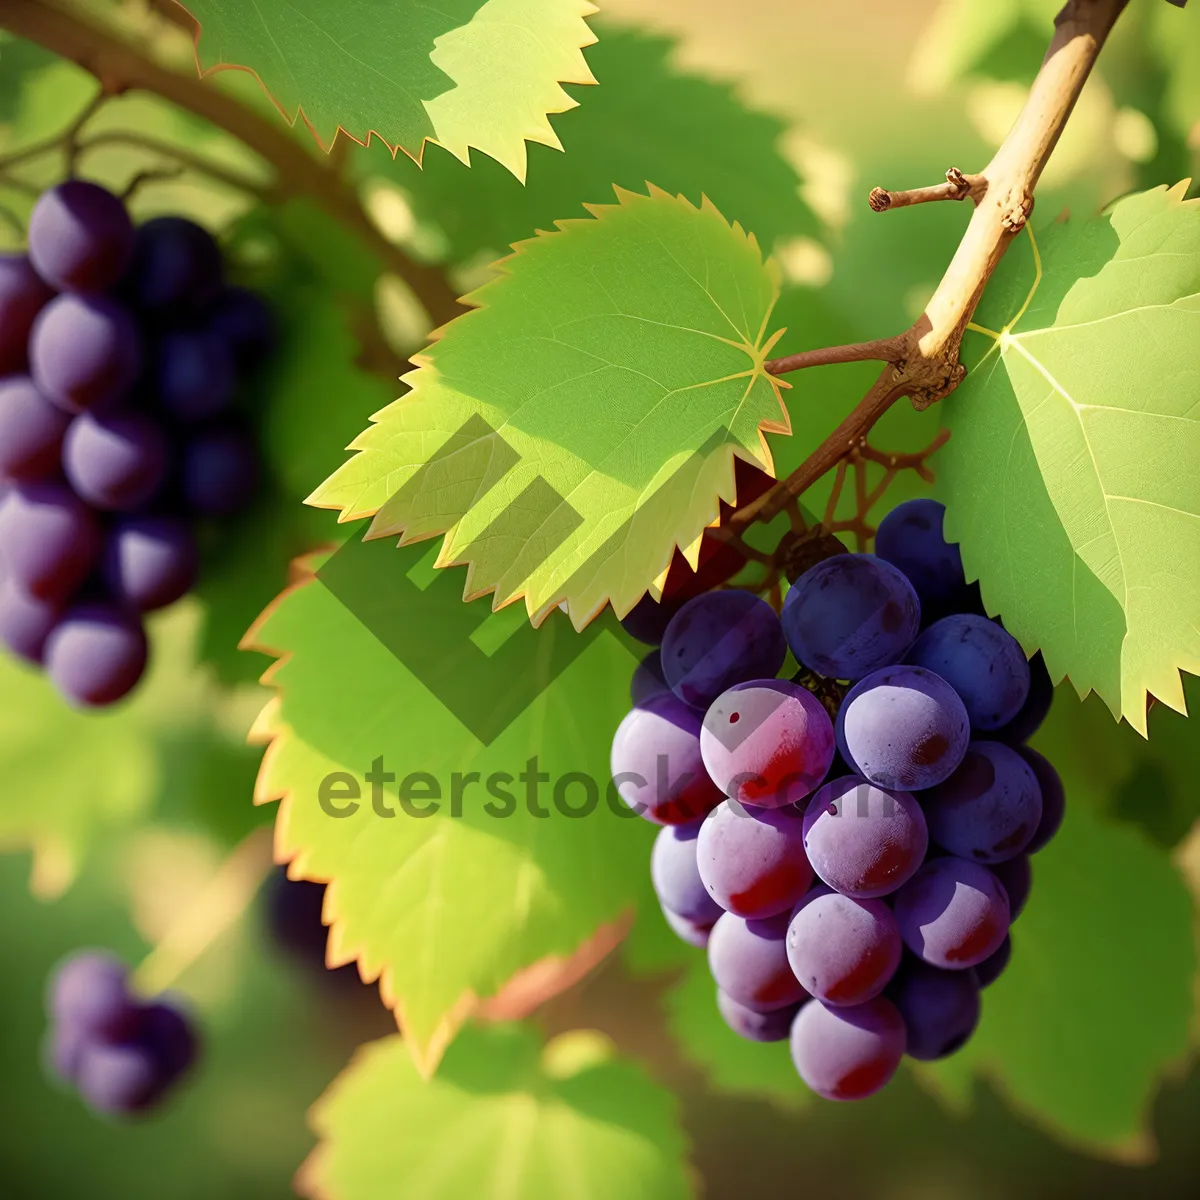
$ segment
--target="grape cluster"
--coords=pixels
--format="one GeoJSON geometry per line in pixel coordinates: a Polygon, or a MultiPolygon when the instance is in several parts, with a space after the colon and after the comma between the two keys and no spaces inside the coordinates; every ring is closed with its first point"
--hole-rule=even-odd
{"type": "Polygon", "coordinates": [[[239,377],[256,365],[273,340],[270,314],[258,296],[223,283],[220,248],[206,231],[182,217],[160,217],[135,228],[122,201],[97,184],[71,179],[43,193],[30,215],[28,254],[0,256],[0,641],[19,657],[43,667],[65,698],[78,706],[108,705],[131,691],[144,671],[148,652],[141,614],[168,605],[192,588],[198,569],[196,521],[232,515],[250,501],[259,466],[253,439],[231,410],[239,377]]]}
{"type": "MultiPolygon", "coordinates": [[[[956,548],[943,540],[941,504],[921,499],[896,507],[880,525],[874,554],[835,553],[805,570],[786,594],[780,616],[760,597],[736,589],[703,593],[680,606],[661,630],[661,645],[640,663],[631,686],[633,706],[614,735],[611,764],[617,791],[641,815],[662,826],[651,856],[652,881],[668,924],[685,942],[707,948],[720,1013],[735,1033],[758,1042],[789,1039],[797,1073],[818,1094],[837,1101],[864,1098],[887,1084],[905,1053],[920,1061],[944,1057],[963,1045],[978,1023],[981,992],[1005,970],[1011,949],[1009,930],[1030,893],[1030,855],[1047,844],[1063,820],[1063,788],[1050,762],[1023,744],[1049,712],[1053,686],[1039,654],[1030,662],[1004,627],[978,611],[956,548]],[[789,649],[802,668],[789,679],[777,678],[789,649]]],[[[648,642],[658,631],[643,610],[626,630],[648,642]]]]}
{"type": "Polygon", "coordinates": [[[158,1104],[188,1070],[196,1058],[197,1040],[190,1020],[180,1009],[165,1000],[141,1001],[130,992],[126,966],[105,953],[88,950],[71,956],[58,969],[50,983],[46,1006],[51,1021],[46,1050],[47,1067],[60,1079],[76,1088],[88,1107],[101,1114],[119,1116],[140,1113],[158,1104]]]}

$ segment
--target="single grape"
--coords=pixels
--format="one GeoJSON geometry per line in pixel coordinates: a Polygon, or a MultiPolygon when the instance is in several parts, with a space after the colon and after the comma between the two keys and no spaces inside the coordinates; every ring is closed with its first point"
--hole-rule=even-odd
{"type": "Polygon", "coordinates": [[[637,707],[655,696],[671,692],[663,674],[658,650],[653,650],[644,657],[635,670],[631,682],[630,693],[633,706],[637,707]]]}
{"type": "Polygon", "coordinates": [[[123,610],[111,604],[92,603],[79,605],[69,611],[49,637],[45,650],[45,665],[49,677],[63,697],[76,706],[87,707],[108,705],[124,697],[139,681],[145,668],[148,652],[145,634],[141,624],[123,610]]]}
{"type": "Polygon", "coordinates": [[[894,901],[894,910],[902,937],[909,948],[929,965],[949,969],[962,969],[977,965],[997,950],[1007,933],[1010,922],[1008,897],[995,875],[984,866],[952,856],[930,859],[898,893],[894,901]]]}
{"type": "Polygon", "coordinates": [[[267,356],[273,347],[276,337],[275,324],[270,309],[260,296],[244,288],[225,286],[214,301],[207,328],[226,343],[237,367],[244,370],[253,368],[267,356]]]}
{"type": "Polygon", "coordinates": [[[946,971],[933,967],[917,959],[908,958],[886,993],[903,1018],[906,1029],[906,1053],[915,1060],[930,1061],[944,1058],[958,1050],[970,1037],[977,1025],[980,1013],[980,984],[975,970],[946,971]]]}
{"type": "Polygon", "coordinates": [[[682,701],[699,708],[707,708],[722,692],[738,683],[775,677],[786,656],[786,646],[778,618],[767,602],[749,592],[733,589],[704,593],[688,601],[670,621],[663,638],[661,656],[665,678],[682,701]]]}
{"type": "Polygon", "coordinates": [[[946,779],[960,765],[971,737],[968,716],[960,698],[949,684],[932,672],[919,667],[900,665],[885,667],[861,679],[849,691],[839,710],[837,728],[838,746],[850,767],[870,782],[882,787],[911,791],[928,788],[946,779]]]}
{"type": "Polygon", "coordinates": [[[986,988],[998,978],[1006,968],[1010,960],[1012,950],[1011,935],[1007,935],[999,948],[974,968],[980,988],[986,988]]]}
{"type": "Polygon", "coordinates": [[[80,296],[64,293],[46,305],[35,321],[29,343],[31,374],[40,391],[50,400],[72,413],[109,407],[122,399],[134,384],[141,367],[141,343],[137,327],[126,310],[108,296],[80,296]]]}
{"type": "Polygon", "coordinates": [[[1000,742],[972,741],[961,764],[951,776],[921,797],[930,835],[939,846],[960,857],[993,865],[1015,857],[1027,846],[1040,824],[1042,809],[1040,790],[1032,769],[1015,750],[1000,742]]]}
{"type": "Polygon", "coordinates": [[[132,221],[122,201],[102,186],[73,178],[45,191],[34,206],[29,219],[29,257],[42,279],[59,291],[102,292],[115,283],[127,265],[134,240],[132,221]]]}
{"type": "Polygon", "coordinates": [[[253,496],[259,481],[259,465],[254,443],[247,434],[232,426],[217,426],[195,435],[184,447],[181,471],[184,500],[191,511],[202,516],[230,516],[246,506],[253,496]]]}
{"type": "Polygon", "coordinates": [[[1010,923],[1015,922],[1026,904],[1032,887],[1032,867],[1028,854],[1023,854],[1011,859],[991,866],[991,870],[1001,883],[1009,900],[1010,916],[1010,923]]]}
{"type": "Polygon", "coordinates": [[[1040,650],[1028,663],[1030,674],[1030,686],[1026,700],[1015,716],[991,736],[1012,744],[1024,742],[1040,728],[1051,708],[1054,692],[1054,687],[1040,650]]]}
{"type": "Polygon", "coordinates": [[[150,1051],[158,1065],[161,1078],[166,1084],[175,1081],[190,1068],[196,1058],[198,1043],[194,1027],[188,1017],[172,1003],[162,998],[141,1007],[138,1016],[137,1043],[150,1051]]]}
{"type": "Polygon", "coordinates": [[[708,894],[697,867],[697,848],[700,829],[711,817],[703,821],[696,821],[681,825],[663,827],[656,838],[651,857],[651,878],[656,893],[663,907],[692,922],[704,926],[711,926],[723,912],[722,907],[708,894]]]}
{"type": "Polygon", "coordinates": [[[773,809],[746,807],[725,800],[702,823],[696,845],[697,865],[700,879],[713,901],[725,910],[745,918],[758,919],[789,911],[812,884],[813,872],[804,851],[802,814],[791,806],[773,809]]]}
{"type": "Polygon", "coordinates": [[[42,664],[45,642],[61,617],[60,605],[39,600],[29,595],[10,579],[0,577],[0,642],[14,655],[36,666],[42,664]]]}
{"type": "Polygon", "coordinates": [[[622,799],[636,812],[658,825],[677,825],[702,818],[724,798],[704,769],[700,748],[701,715],[669,692],[652,698],[626,715],[614,735],[610,761],[613,783],[622,799]]]}
{"type": "Polygon", "coordinates": [[[805,847],[811,864],[824,883],[840,893],[859,899],[877,898],[893,892],[913,876],[924,859],[928,845],[928,833],[921,808],[909,793],[881,789],[853,775],[826,783],[809,801],[803,822],[805,847]]]}
{"type": "Polygon", "coordinates": [[[947,681],[962,698],[974,731],[997,730],[1013,719],[1024,704],[1030,690],[1030,669],[1019,643],[998,624],[976,614],[960,613],[943,618],[927,628],[911,648],[907,661],[933,671],[947,681]]]}
{"type": "Polygon", "coordinates": [[[158,347],[154,376],[157,399],[164,409],[179,421],[191,423],[207,419],[222,413],[232,401],[235,384],[235,368],[231,353],[225,342],[214,334],[203,330],[175,332],[165,335],[158,347]]]}
{"type": "Polygon", "coordinates": [[[53,1022],[48,1030],[43,1043],[43,1067],[48,1074],[64,1082],[74,1084],[77,1080],[79,1065],[90,1040],[85,1032],[72,1024],[53,1022]]]}
{"type": "Polygon", "coordinates": [[[788,1037],[791,1026],[799,1007],[799,1003],[763,1013],[736,1001],[717,988],[717,1008],[725,1022],[734,1033],[747,1040],[762,1042],[772,1042],[784,1040],[788,1037]]]}
{"type": "Polygon", "coordinates": [[[914,586],[923,611],[952,604],[959,598],[966,585],[959,547],[946,542],[943,535],[944,505],[928,497],[906,501],[894,508],[883,518],[875,535],[875,554],[901,571],[914,586]]]}
{"type": "Polygon", "coordinates": [[[1032,854],[1042,849],[1058,832],[1065,814],[1065,792],[1061,779],[1052,764],[1036,750],[1026,746],[1017,746],[1017,751],[1032,770],[1037,780],[1042,799],[1042,815],[1036,831],[1026,848],[1026,853],[1032,854]]]}
{"type": "Polygon", "coordinates": [[[684,942],[698,949],[703,949],[707,947],[709,941],[712,925],[695,922],[672,912],[664,907],[662,911],[664,919],[673,932],[684,942]]]}
{"type": "Polygon", "coordinates": [[[796,906],[789,923],[787,938],[788,959],[795,974],[808,992],[828,1005],[859,1005],[881,993],[899,967],[903,947],[896,921],[889,906],[882,900],[857,900],[840,894],[825,886],[811,890],[796,906]]]}
{"type": "Polygon", "coordinates": [[[112,956],[100,951],[88,950],[72,954],[56,968],[50,979],[47,991],[47,1011],[57,1025],[73,1028],[89,1038],[112,1040],[130,1036],[136,1025],[137,1005],[128,988],[128,967],[112,956]]]}
{"type": "Polygon", "coordinates": [[[62,460],[65,474],[78,495],[99,510],[131,512],[150,501],[162,486],[170,460],[170,446],[165,432],[153,417],[140,412],[120,411],[103,415],[86,413],[73,420],[64,440],[62,460]]]}
{"type": "Polygon", "coordinates": [[[154,319],[163,319],[200,311],[215,299],[221,286],[222,262],[219,247],[208,232],[193,222],[182,217],[166,216],[150,220],[137,229],[126,285],[135,303],[154,319]]]}
{"type": "Polygon", "coordinates": [[[166,1082],[159,1063],[151,1050],[136,1043],[113,1044],[103,1043],[89,1043],[81,1055],[76,1074],[78,1090],[85,1103],[96,1112],[109,1115],[128,1115],[147,1109],[160,1098],[166,1082]]]}
{"type": "Polygon", "coordinates": [[[681,606],[677,603],[656,601],[647,593],[625,616],[620,619],[620,623],[625,632],[638,641],[651,646],[660,646],[669,623],[681,606]]]}
{"type": "Polygon", "coordinates": [[[900,571],[879,557],[867,554],[844,554],[823,560],[804,573],[787,593],[781,618],[789,647],[800,662],[817,673],[834,678],[856,680],[901,659],[916,638],[920,620],[920,605],[913,587],[900,571]]]}
{"type": "Polygon", "coordinates": [[[53,297],[54,293],[36,273],[27,256],[14,254],[0,254],[0,375],[22,372],[27,364],[27,345],[31,329],[38,314],[53,297]]]}
{"type": "Polygon", "coordinates": [[[68,414],[41,395],[30,377],[22,374],[0,379],[0,475],[10,480],[35,480],[57,474],[62,440],[71,419],[68,414]]]}
{"type": "Polygon", "coordinates": [[[111,595],[121,603],[138,612],[150,611],[171,604],[190,590],[196,578],[198,567],[198,553],[194,535],[186,523],[174,517],[152,515],[122,518],[108,532],[102,562],[104,579],[111,595]]]}
{"type": "Polygon", "coordinates": [[[801,1008],[793,1023],[790,1035],[791,1055],[798,1074],[811,1090],[828,1100],[851,1101],[863,1099],[884,1087],[894,1075],[905,1050],[906,1038],[904,1023],[894,1005],[880,995],[857,1006],[833,1007],[814,999],[801,1008]]]}
{"type": "Polygon", "coordinates": [[[97,561],[101,546],[101,528],[93,510],[60,481],[47,480],[12,486],[0,508],[0,562],[5,565],[10,579],[33,597],[51,603],[64,602],[82,583],[97,561]]]}
{"type": "Polygon", "coordinates": [[[736,1002],[764,1012],[793,1005],[803,1000],[807,995],[788,963],[786,944],[788,913],[761,920],[745,920],[728,911],[713,925],[708,944],[709,967],[718,987],[736,1002]]]}

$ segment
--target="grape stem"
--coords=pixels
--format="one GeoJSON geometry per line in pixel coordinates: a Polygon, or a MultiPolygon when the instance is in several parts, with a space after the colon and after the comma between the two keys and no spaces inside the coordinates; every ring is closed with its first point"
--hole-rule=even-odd
{"type": "MultiPolygon", "coordinates": [[[[385,269],[401,278],[412,290],[436,326],[444,324],[462,312],[455,291],[441,269],[416,261],[400,246],[386,238],[363,209],[355,188],[339,173],[338,162],[307,148],[287,131],[201,79],[197,73],[183,74],[160,65],[134,46],[79,15],[46,0],[2,0],[0,24],[14,34],[36,42],[94,75],[100,84],[102,98],[135,89],[152,93],[201,117],[240,140],[273,167],[277,176],[277,195],[309,197],[360,240],[385,269]]],[[[32,147],[9,159],[9,164],[34,156],[32,147]]]]}
{"type": "Polygon", "coordinates": [[[772,375],[821,363],[877,357],[877,353],[853,353],[865,347],[887,347],[886,366],[855,409],[794,473],[731,515],[728,527],[737,534],[756,521],[771,521],[787,504],[854,452],[880,417],[901,397],[909,396],[915,408],[924,409],[952,392],[967,374],[959,359],[960,342],[990,275],[1032,211],[1035,188],[1104,43],[1128,0],[1068,0],[1055,19],[1055,32],[1021,114],[988,165],[978,174],[948,173],[947,183],[911,192],[872,192],[872,207],[878,210],[939,199],[970,198],[975,207],[966,231],[926,309],[911,328],[896,337],[823,352],[813,351],[766,363],[772,375]]]}

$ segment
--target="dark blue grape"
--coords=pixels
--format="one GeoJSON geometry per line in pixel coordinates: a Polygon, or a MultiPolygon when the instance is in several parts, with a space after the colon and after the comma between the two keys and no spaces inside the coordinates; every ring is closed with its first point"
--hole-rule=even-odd
{"type": "Polygon", "coordinates": [[[824,560],[802,574],[786,596],[781,619],[789,648],[804,667],[831,678],[856,680],[902,658],[916,637],[920,622],[920,605],[912,586],[900,571],[874,554],[843,554],[824,560]]]}
{"type": "Polygon", "coordinates": [[[733,1032],[744,1039],[760,1042],[772,1042],[784,1040],[788,1037],[793,1020],[800,1007],[799,1003],[765,1012],[758,1011],[733,999],[717,988],[717,1008],[725,1022],[733,1032]]]}
{"type": "Polygon", "coordinates": [[[663,674],[659,651],[655,649],[645,656],[635,670],[631,680],[630,696],[633,706],[638,707],[655,696],[669,692],[670,688],[663,674]]]}
{"type": "Polygon", "coordinates": [[[138,1016],[136,1040],[138,1044],[149,1050],[157,1064],[162,1082],[170,1083],[182,1076],[193,1064],[197,1055],[198,1043],[195,1031],[188,1017],[174,1004],[161,998],[141,1007],[138,1016]]]}
{"type": "Polygon", "coordinates": [[[1006,861],[991,865],[991,869],[1001,883],[1009,899],[1010,911],[1010,923],[1015,921],[1025,906],[1032,888],[1032,866],[1027,853],[1006,861]]]}
{"type": "Polygon", "coordinates": [[[1007,967],[1011,958],[1012,948],[1011,935],[1008,935],[995,952],[974,968],[981,989],[990,986],[1004,971],[1007,967]]]}
{"type": "Polygon", "coordinates": [[[978,965],[998,949],[1011,924],[1008,897],[996,876],[985,866],[952,856],[930,859],[897,893],[892,906],[906,946],[929,965],[958,970],[978,965]]]}
{"type": "Polygon", "coordinates": [[[99,292],[106,290],[118,280],[129,259],[134,237],[133,225],[123,202],[102,186],[82,180],[68,180],[44,192],[35,205],[29,219],[29,256],[39,275],[50,285],[60,291],[99,292]]]}
{"type": "Polygon", "coordinates": [[[41,310],[53,297],[54,293],[37,274],[25,255],[0,254],[0,376],[25,370],[28,359],[27,344],[34,321],[41,310]]]}
{"type": "Polygon", "coordinates": [[[48,480],[12,486],[0,507],[0,563],[6,567],[10,579],[33,597],[51,603],[60,603],[70,597],[89,574],[99,557],[102,537],[99,523],[93,511],[62,482],[48,480]]]}
{"type": "Polygon", "coordinates": [[[13,375],[0,380],[0,475],[10,480],[36,480],[56,474],[59,468],[62,440],[71,419],[68,414],[41,395],[29,375],[13,375]]]}
{"type": "Polygon", "coordinates": [[[227,409],[232,399],[235,383],[234,364],[230,350],[222,339],[211,332],[201,330],[170,333],[163,338],[158,349],[155,373],[155,387],[158,401],[164,409],[180,422],[192,423],[212,418],[227,409]]]}
{"type": "Polygon", "coordinates": [[[620,621],[621,626],[630,636],[647,645],[656,646],[660,645],[670,621],[682,605],[670,602],[662,603],[655,601],[647,592],[620,621]]]}
{"type": "Polygon", "coordinates": [[[924,611],[945,606],[960,598],[965,586],[965,577],[958,545],[945,542],[943,534],[944,505],[932,499],[920,498],[902,503],[888,513],[881,522],[875,536],[875,554],[901,570],[912,584],[924,611]]]}
{"type": "Polygon", "coordinates": [[[188,509],[199,516],[230,516],[245,507],[253,497],[259,483],[259,461],[254,445],[249,436],[237,428],[223,426],[197,433],[184,447],[181,470],[183,496],[188,509]]]}
{"type": "Polygon", "coordinates": [[[131,1035],[136,1026],[137,1006],[128,986],[128,968],[114,957],[101,951],[88,950],[74,953],[57,967],[50,979],[47,995],[47,1012],[57,1024],[70,1027],[93,1039],[116,1040],[131,1035]]]}
{"type": "Polygon", "coordinates": [[[679,698],[693,707],[706,708],[723,692],[735,684],[774,677],[784,662],[787,648],[778,618],[767,602],[747,591],[733,589],[704,593],[687,602],[671,620],[663,638],[661,658],[665,678],[679,698]]]}
{"type": "Polygon", "coordinates": [[[168,319],[200,311],[208,306],[218,295],[222,280],[222,263],[219,247],[208,232],[193,222],[181,217],[165,216],[148,221],[136,230],[132,259],[125,284],[134,301],[153,320],[168,319]]]}
{"type": "Polygon", "coordinates": [[[1030,685],[1027,697],[1021,708],[1011,720],[992,735],[996,739],[1013,744],[1024,742],[1040,728],[1050,710],[1054,693],[1054,687],[1040,650],[1028,663],[1030,674],[1030,685]]]}
{"type": "Polygon", "coordinates": [[[77,493],[95,508],[105,511],[131,512],[144,505],[157,494],[165,478],[170,458],[170,445],[162,427],[148,414],[131,411],[121,411],[110,414],[82,414],[72,423],[65,437],[62,456],[64,472],[77,493]]]}
{"type": "Polygon", "coordinates": [[[124,610],[110,604],[88,603],[73,607],[60,622],[48,639],[44,655],[47,674],[62,696],[75,706],[92,707],[111,704],[127,695],[139,681],[146,666],[148,651],[145,634],[139,621],[124,610]]]}
{"type": "Polygon", "coordinates": [[[189,591],[195,580],[198,568],[198,553],[194,535],[186,523],[176,518],[158,515],[125,517],[114,524],[108,533],[102,563],[105,582],[113,598],[140,613],[170,605],[189,591]]]}
{"type": "Polygon", "coordinates": [[[16,656],[35,665],[42,664],[45,643],[60,618],[61,610],[59,605],[38,600],[26,593],[11,580],[4,578],[0,580],[0,643],[16,656]]]}
{"type": "Polygon", "coordinates": [[[1058,832],[1065,814],[1065,791],[1061,779],[1053,766],[1043,755],[1027,746],[1017,746],[1016,750],[1031,768],[1037,780],[1042,798],[1042,815],[1037,830],[1026,848],[1026,853],[1032,854],[1042,849],[1058,832]]]}
{"type": "Polygon", "coordinates": [[[89,1043],[82,1050],[75,1077],[79,1093],[87,1105],[97,1113],[115,1116],[131,1115],[152,1106],[160,1097],[166,1083],[159,1063],[151,1049],[135,1043],[89,1043]]]}
{"type": "Polygon", "coordinates": [[[252,368],[270,353],[275,341],[276,331],[271,311],[261,297],[250,291],[237,287],[224,287],[214,302],[208,328],[226,342],[237,366],[244,370],[252,368]]]}
{"type": "Polygon", "coordinates": [[[979,980],[974,970],[942,970],[909,956],[885,993],[900,1013],[906,1028],[906,1053],[915,1060],[932,1061],[946,1057],[960,1048],[970,1037],[977,1025],[980,1013],[979,980]]]}

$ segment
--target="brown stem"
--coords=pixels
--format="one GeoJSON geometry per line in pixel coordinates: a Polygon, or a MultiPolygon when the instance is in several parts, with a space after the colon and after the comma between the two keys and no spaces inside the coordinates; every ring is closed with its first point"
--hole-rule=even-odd
{"type": "Polygon", "coordinates": [[[916,408],[924,408],[949,394],[966,374],[957,357],[963,333],[988,280],[1015,235],[1023,228],[1033,204],[1034,189],[1106,39],[1128,0],[1069,0],[1055,19],[1055,33],[1020,116],[984,171],[969,178],[982,180],[984,189],[960,243],[924,313],[903,337],[906,349],[899,366],[888,365],[856,408],[795,472],[731,516],[730,527],[739,531],[755,520],[769,520],[861,443],[874,424],[900,396],[910,396],[916,408]]]}
{"type": "Polygon", "coordinates": [[[440,270],[419,262],[382,235],[363,210],[355,190],[327,164],[290,137],[286,130],[245,107],[225,93],[198,78],[164,68],[127,43],[79,16],[44,0],[4,0],[0,7],[0,25],[74,62],[95,75],[105,92],[118,93],[127,89],[148,91],[196,114],[239,139],[275,168],[283,195],[307,195],[361,240],[386,270],[400,276],[409,285],[436,324],[443,324],[461,313],[456,294],[440,270]]]}
{"type": "Polygon", "coordinates": [[[889,209],[945,200],[959,201],[970,198],[977,202],[986,193],[987,181],[983,175],[968,175],[951,166],[947,171],[945,183],[904,191],[890,191],[877,187],[872,190],[868,198],[871,209],[876,212],[883,212],[889,209]]]}
{"type": "Polygon", "coordinates": [[[823,365],[861,361],[899,362],[903,357],[907,344],[905,334],[893,337],[839,346],[814,349],[768,361],[765,365],[767,373],[779,375],[803,368],[823,365]]]}

